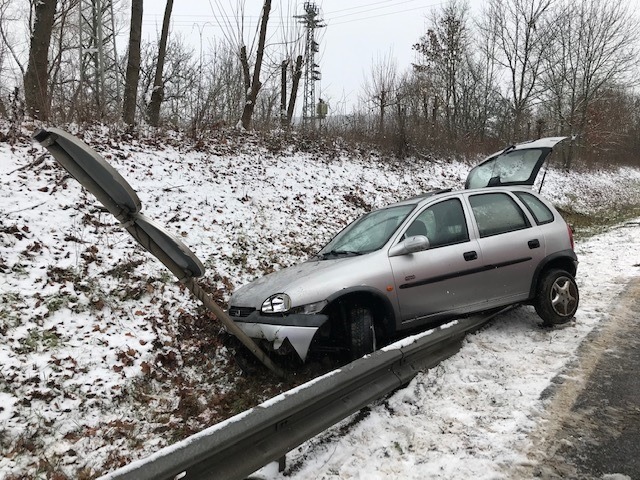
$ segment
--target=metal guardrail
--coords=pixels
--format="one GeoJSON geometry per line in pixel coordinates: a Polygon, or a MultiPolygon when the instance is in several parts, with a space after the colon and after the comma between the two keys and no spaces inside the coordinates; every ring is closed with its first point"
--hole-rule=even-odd
{"type": "Polygon", "coordinates": [[[430,368],[457,352],[466,333],[477,330],[503,309],[490,315],[460,319],[456,324],[439,328],[396,343],[267,401],[260,405],[155,453],[106,475],[101,480],[221,479],[228,480],[243,479],[268,463],[280,459],[297,446],[379,398],[408,383],[419,371],[430,368]]]}

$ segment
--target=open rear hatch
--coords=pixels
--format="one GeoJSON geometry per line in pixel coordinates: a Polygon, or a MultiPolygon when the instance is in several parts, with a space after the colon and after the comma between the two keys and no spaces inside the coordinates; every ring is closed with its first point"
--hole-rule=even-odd
{"type": "Polygon", "coordinates": [[[469,173],[465,183],[465,189],[481,188],[486,187],[519,185],[532,186],[542,166],[556,144],[566,139],[568,137],[548,137],[511,146],[490,156],[484,161],[472,169],[469,173]]]}

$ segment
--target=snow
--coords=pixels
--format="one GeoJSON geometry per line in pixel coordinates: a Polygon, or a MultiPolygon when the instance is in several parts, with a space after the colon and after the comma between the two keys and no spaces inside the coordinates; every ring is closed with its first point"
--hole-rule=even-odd
{"type": "MultiPolygon", "coordinates": [[[[218,402],[245,381],[226,345],[217,338],[220,328],[161,264],[147,255],[75,181],[67,178],[50,157],[35,163],[44,150],[24,140],[12,145],[0,143],[0,446],[0,476],[45,478],[59,472],[70,477],[102,474],[152,453],[192,432],[203,430],[230,415],[218,402]]],[[[138,190],[143,213],[179,236],[208,268],[200,285],[221,301],[236,287],[260,275],[301,261],[319,249],[332,235],[365,211],[436,188],[461,188],[469,165],[456,161],[390,160],[366,149],[354,152],[335,144],[315,153],[305,153],[275,137],[262,142],[250,133],[222,135],[199,147],[182,137],[114,139],[107,127],[85,134],[85,141],[101,153],[138,190]]],[[[494,319],[487,327],[468,337],[461,352],[430,371],[419,374],[410,385],[374,406],[343,435],[338,425],[288,454],[292,478],[472,478],[509,478],[509,467],[527,461],[528,436],[545,408],[541,394],[575,357],[580,342],[606,318],[608,306],[628,281],[639,273],[640,225],[631,223],[577,243],[581,305],[574,325],[549,331],[540,329],[534,311],[526,306],[494,319]]],[[[626,168],[566,175],[550,169],[542,192],[559,206],[584,213],[640,204],[640,170],[626,168]]],[[[284,478],[270,467],[260,473],[266,478],[284,478]]],[[[275,385],[262,399],[273,397],[282,386],[275,385]]]]}

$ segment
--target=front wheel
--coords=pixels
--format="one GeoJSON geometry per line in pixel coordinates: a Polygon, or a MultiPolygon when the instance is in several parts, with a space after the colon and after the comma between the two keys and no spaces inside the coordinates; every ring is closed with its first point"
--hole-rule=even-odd
{"type": "Polygon", "coordinates": [[[542,319],[544,324],[548,326],[564,324],[571,320],[577,311],[579,300],[579,294],[577,285],[572,275],[563,270],[553,269],[544,273],[538,284],[534,305],[537,313],[542,319]]]}
{"type": "Polygon", "coordinates": [[[373,315],[367,307],[356,306],[351,309],[349,317],[350,322],[351,344],[351,356],[353,360],[357,359],[365,355],[373,352],[376,348],[376,342],[373,315]]]}

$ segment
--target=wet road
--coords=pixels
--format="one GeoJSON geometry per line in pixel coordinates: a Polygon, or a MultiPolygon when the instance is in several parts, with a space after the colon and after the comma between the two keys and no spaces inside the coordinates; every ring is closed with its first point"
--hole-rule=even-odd
{"type": "Polygon", "coordinates": [[[555,380],[554,387],[547,392],[549,397],[548,414],[542,426],[533,437],[534,447],[531,452],[531,464],[518,470],[518,474],[530,478],[550,479],[554,478],[623,480],[628,479],[640,479],[640,278],[627,286],[623,294],[616,298],[611,308],[611,314],[599,331],[591,334],[581,348],[579,362],[555,380]]]}

